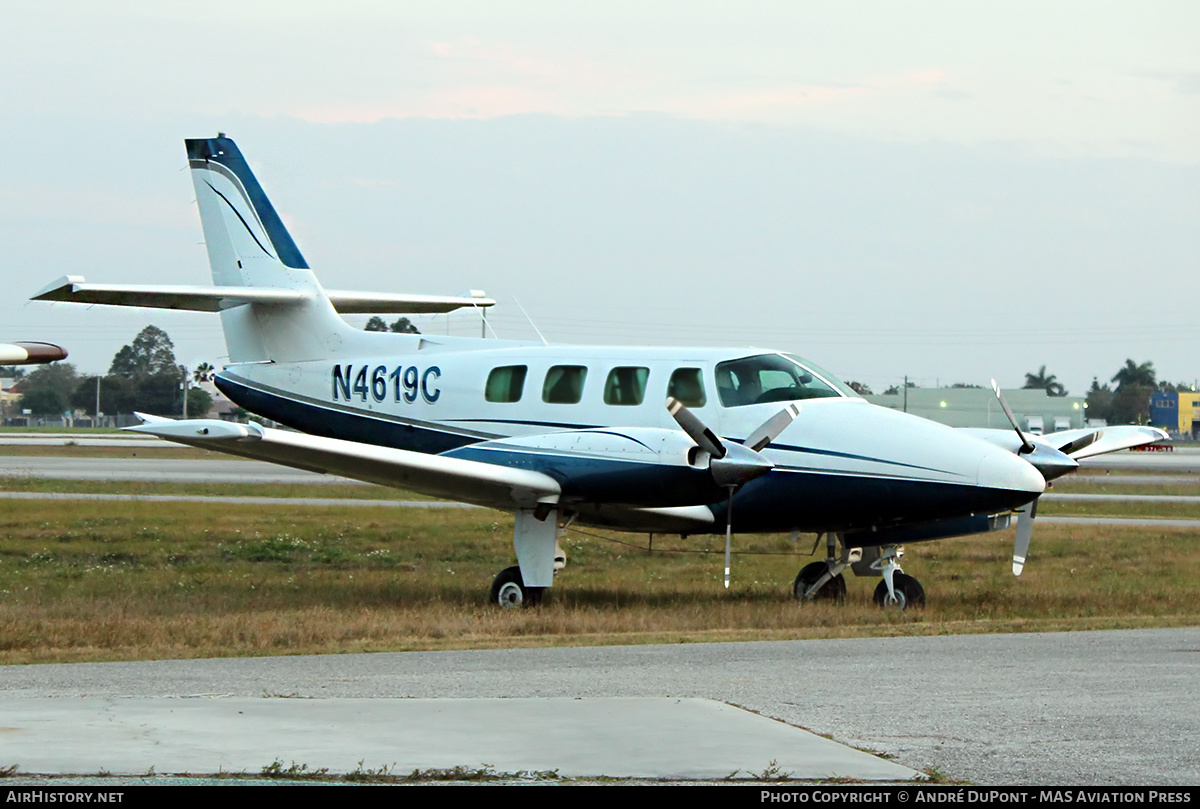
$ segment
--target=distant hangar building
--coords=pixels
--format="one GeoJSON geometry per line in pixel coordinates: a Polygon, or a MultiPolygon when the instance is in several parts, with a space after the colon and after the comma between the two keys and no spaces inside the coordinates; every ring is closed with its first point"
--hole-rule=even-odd
{"type": "MultiPolygon", "coordinates": [[[[1010,428],[1009,423],[991,388],[906,388],[894,394],[872,395],[863,397],[874,404],[907,412],[954,427],[1010,428]]],[[[1087,427],[1085,400],[1079,397],[1055,397],[1040,389],[1004,389],[1002,393],[1022,429],[1034,435],[1087,427]]]]}
{"type": "Polygon", "coordinates": [[[1200,437],[1200,392],[1156,392],[1151,396],[1150,409],[1150,423],[1174,433],[1195,438],[1200,437]]]}

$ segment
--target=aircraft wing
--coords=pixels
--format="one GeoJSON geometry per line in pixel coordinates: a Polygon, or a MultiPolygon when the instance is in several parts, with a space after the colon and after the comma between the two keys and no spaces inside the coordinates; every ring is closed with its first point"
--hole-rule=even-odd
{"type": "Polygon", "coordinates": [[[1131,425],[1122,425],[1110,427],[1063,431],[1042,436],[1041,440],[1054,446],[1077,460],[1120,450],[1144,446],[1169,439],[1167,432],[1157,427],[1131,425]]]}
{"type": "Polygon", "coordinates": [[[20,342],[11,344],[0,344],[0,365],[11,365],[42,364],[61,360],[67,358],[67,351],[58,346],[39,342],[20,342]]]}
{"type": "MultiPolygon", "coordinates": [[[[1168,439],[1167,433],[1159,428],[1134,425],[1122,425],[1096,428],[1086,428],[1062,431],[1040,436],[1024,434],[1030,441],[1052,447],[1076,460],[1117,451],[1151,444],[1168,439]]],[[[959,428],[966,432],[1015,452],[1022,446],[1014,430],[1004,429],[959,428]]]]}
{"type": "Polygon", "coordinates": [[[320,473],[326,473],[382,485],[403,488],[431,496],[509,510],[556,503],[562,489],[555,479],[542,473],[480,462],[394,449],[246,424],[204,419],[176,420],[139,414],[144,423],[125,430],[154,435],[175,442],[320,473]]]}
{"type": "MultiPolygon", "coordinates": [[[[63,276],[34,295],[33,300],[216,312],[247,304],[263,304],[284,305],[302,303],[309,300],[309,294],[298,290],[275,287],[158,285],[120,285],[87,283],[83,276],[63,276]]],[[[326,295],[339,313],[443,313],[466,307],[491,307],[496,301],[483,297],[462,297],[326,290],[326,295]]]]}

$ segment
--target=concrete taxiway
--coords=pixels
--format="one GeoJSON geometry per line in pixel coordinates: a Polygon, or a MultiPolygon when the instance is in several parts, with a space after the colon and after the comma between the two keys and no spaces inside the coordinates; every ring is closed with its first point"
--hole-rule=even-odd
{"type": "Polygon", "coordinates": [[[806,781],[845,778],[870,781],[908,781],[920,775],[910,768],[837,743],[804,730],[714,700],[690,698],[360,699],[278,699],[222,697],[164,698],[94,698],[1,700],[6,727],[0,737],[0,760],[18,761],[21,772],[51,774],[111,773],[115,774],[247,772],[254,775],[273,763],[341,774],[367,769],[397,773],[485,769],[505,773],[550,773],[570,779],[613,778],[681,780],[718,780],[784,773],[806,781]]]}
{"type": "Polygon", "coordinates": [[[250,706],[257,716],[251,751],[229,758],[229,768],[254,772],[275,760],[324,768],[368,754],[364,766],[439,767],[487,765],[617,775],[634,772],[623,761],[678,777],[720,777],[758,762],[738,754],[743,740],[756,755],[770,755],[783,772],[804,773],[810,757],[801,726],[837,741],[894,756],[893,763],[984,784],[1194,784],[1200,782],[1200,713],[1194,710],[1195,683],[1200,682],[1200,629],[379,654],[0,667],[0,764],[64,768],[68,755],[59,748],[84,731],[100,749],[166,738],[164,712],[174,709],[190,717],[187,743],[247,750],[236,712],[250,706]],[[442,724],[407,700],[455,700],[442,724]],[[689,699],[729,703],[757,713],[765,724],[689,699]],[[383,716],[400,717],[405,734],[387,729],[383,716]],[[31,722],[48,723],[34,737],[31,722]]]}

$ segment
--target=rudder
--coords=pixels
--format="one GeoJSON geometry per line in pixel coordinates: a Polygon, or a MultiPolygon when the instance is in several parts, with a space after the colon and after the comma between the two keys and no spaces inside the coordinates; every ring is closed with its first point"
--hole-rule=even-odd
{"type": "Polygon", "coordinates": [[[300,251],[234,141],[220,132],[216,138],[186,139],[185,143],[214,282],[217,286],[286,288],[310,293],[309,302],[288,307],[238,306],[221,311],[221,319],[232,362],[295,361],[319,358],[330,350],[329,336],[350,329],[335,312],[300,251]]]}
{"type": "Polygon", "coordinates": [[[186,147],[216,284],[239,285],[247,262],[269,261],[293,269],[308,269],[307,263],[233,140],[221,133],[215,138],[185,140],[186,147]]]}

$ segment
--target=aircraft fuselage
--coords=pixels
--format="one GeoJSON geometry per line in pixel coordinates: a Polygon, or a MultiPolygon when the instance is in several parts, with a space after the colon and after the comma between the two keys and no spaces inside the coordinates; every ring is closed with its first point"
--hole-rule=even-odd
{"type": "Polygon", "coordinates": [[[939,424],[867,403],[817,366],[776,352],[747,349],[549,346],[488,340],[379,334],[380,340],[412,346],[411,352],[306,362],[230,364],[216,379],[219,389],[242,407],[305,433],[538,471],[554,477],[563,486],[561,504],[587,522],[631,530],[695,532],[694,520],[673,523],[659,514],[650,520],[641,509],[703,506],[723,518],[728,491],[715,483],[662,403],[669,396],[688,395],[685,404],[720,436],[738,444],[789,401],[799,400],[801,415],[762,452],[775,468],[739,489],[734,500],[734,522],[745,531],[841,531],[900,525],[948,517],[1003,512],[1028,502],[1045,488],[1040,474],[1012,453],[939,424]],[[780,371],[758,369],[753,381],[779,379],[775,390],[734,390],[740,371],[756,360],[797,364],[802,384],[780,371]]]}

